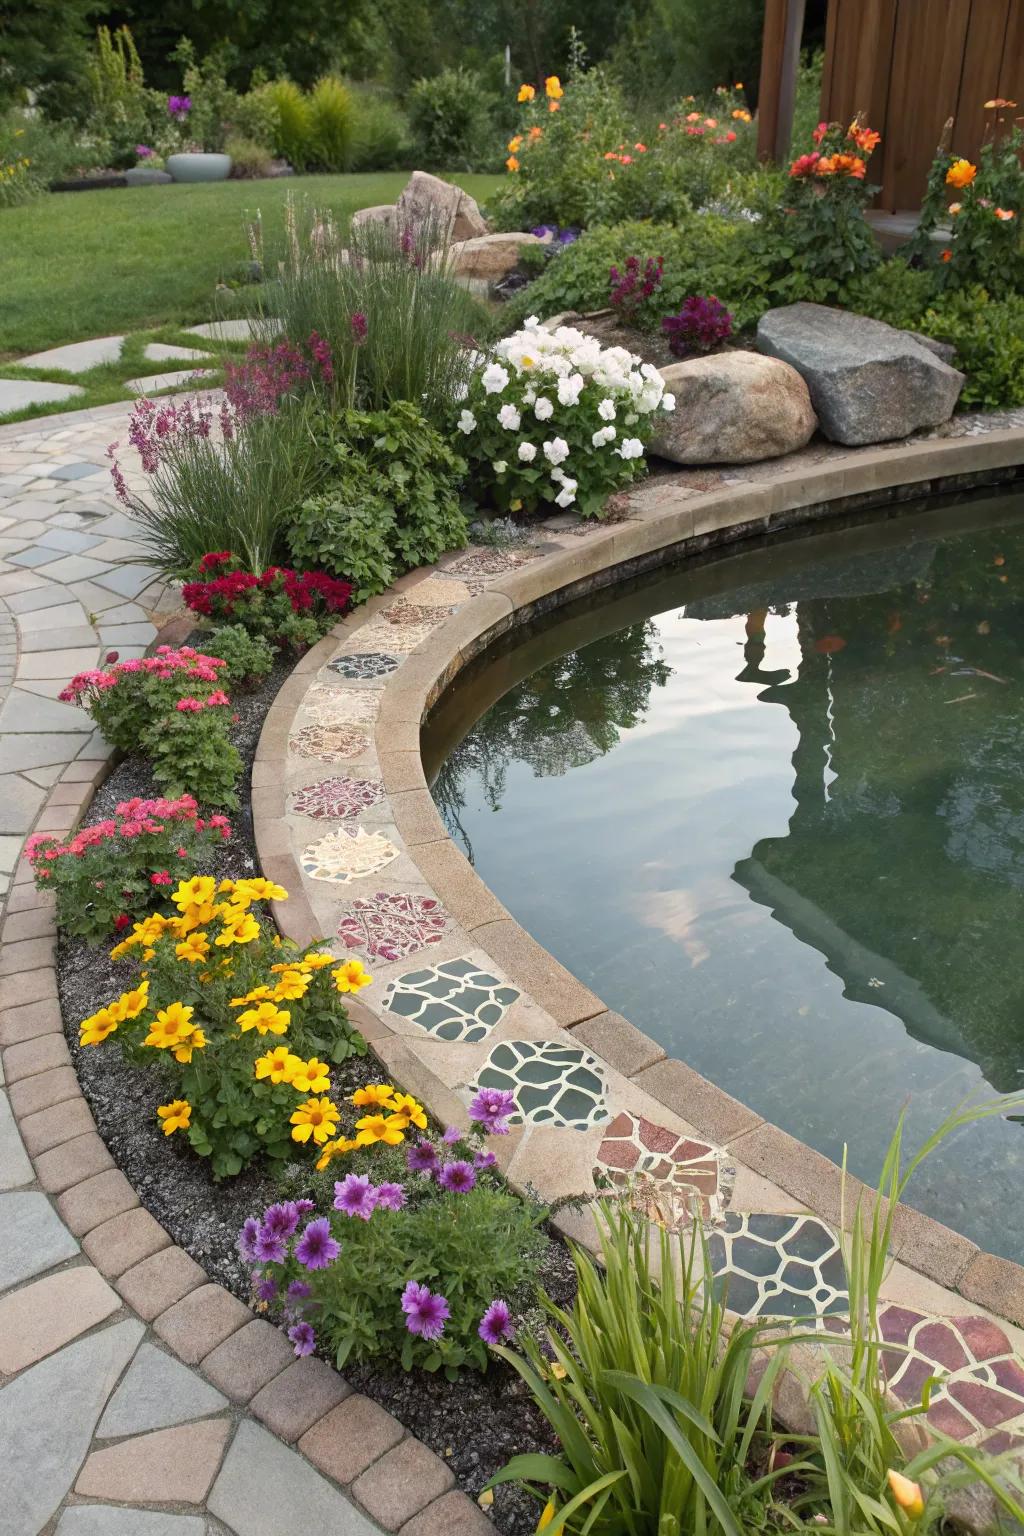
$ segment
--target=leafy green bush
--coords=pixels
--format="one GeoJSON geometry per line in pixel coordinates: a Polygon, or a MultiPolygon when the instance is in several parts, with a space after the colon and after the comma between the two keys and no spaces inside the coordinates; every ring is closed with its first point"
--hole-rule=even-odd
{"type": "Polygon", "coordinates": [[[287,160],[296,172],[301,173],[307,169],[311,159],[313,127],[309,101],[299,87],[289,80],[281,79],[272,82],[264,88],[272,105],[276,121],[274,148],[276,153],[287,160]]]}
{"type": "Polygon", "coordinates": [[[194,145],[205,151],[222,152],[236,111],[237,95],[227,83],[228,51],[220,45],[199,60],[189,38],[182,38],[170,57],[181,65],[185,97],[191,104],[179,127],[186,146],[194,145]]]}
{"type": "Polygon", "coordinates": [[[310,135],[309,158],[312,164],[322,171],[339,172],[347,169],[351,156],[354,116],[351,95],[345,85],[334,76],[324,76],[317,82],[309,98],[310,135]]]}
{"type": "Polygon", "coordinates": [[[409,91],[406,104],[419,158],[433,170],[484,170],[493,168],[498,160],[498,149],[491,123],[492,102],[488,98],[480,78],[474,72],[459,67],[445,69],[432,77],[417,80],[409,91]]]}
{"type": "Polygon", "coordinates": [[[925,312],[916,328],[937,339],[953,343],[956,349],[955,364],[968,375],[959,404],[982,409],[1012,408],[1024,405],[1024,295],[1009,295],[1001,299],[992,299],[984,289],[969,288],[947,293],[925,312]]]}
{"type": "MultiPolygon", "coordinates": [[[[1024,285],[1024,234],[1021,227],[1024,204],[1024,134],[1017,120],[1009,131],[987,140],[981,147],[976,165],[940,147],[931,169],[918,225],[909,249],[918,259],[937,267],[940,281],[943,287],[983,286],[995,299],[1017,294],[1024,285]],[[948,223],[952,232],[944,249],[932,238],[938,225],[948,223]]],[[[998,114],[1015,104],[999,100],[986,104],[996,115],[994,129],[1005,129],[1006,119],[998,114]]]]}
{"type": "Polygon", "coordinates": [[[224,684],[235,692],[256,686],[272,671],[274,664],[274,651],[268,639],[262,634],[251,634],[242,623],[221,625],[203,639],[204,653],[224,661],[224,684]]]}
{"type": "Polygon", "coordinates": [[[845,130],[839,123],[820,124],[812,136],[814,147],[791,163],[787,205],[779,208],[775,216],[762,224],[766,255],[778,268],[774,289],[784,303],[800,300],[828,302],[852,279],[877,267],[883,258],[874,234],[864,217],[864,210],[875,189],[866,182],[867,159],[879,142],[879,134],[855,121],[845,130]]]}
{"type": "Polygon", "coordinates": [[[96,145],[80,146],[77,135],[70,124],[50,121],[37,113],[27,113],[15,109],[0,117],[0,206],[24,200],[45,190],[51,182],[69,177],[76,170],[98,164],[102,158],[96,145]]]}
{"type": "Polygon", "coordinates": [[[233,133],[273,152],[280,136],[279,112],[273,86],[264,81],[255,85],[246,93],[238,97],[233,105],[231,126],[233,133]]]}
{"type": "Polygon", "coordinates": [[[413,402],[399,399],[383,410],[371,412],[347,411],[337,419],[332,443],[325,459],[325,488],[293,514],[288,537],[292,556],[300,564],[317,567],[353,583],[359,600],[384,589],[400,571],[435,562],[445,550],[465,544],[466,524],[457,493],[467,465],[450,446],[447,435],[433,427],[413,402]]]}
{"type": "Polygon", "coordinates": [[[859,275],[844,284],[838,299],[844,307],[901,329],[923,331],[923,315],[937,296],[937,285],[932,271],[910,266],[898,253],[869,273],[859,275]]]}
{"type": "Polygon", "coordinates": [[[130,29],[126,26],[118,27],[113,33],[104,25],[98,28],[93,49],[86,66],[85,81],[89,102],[89,131],[108,147],[108,162],[115,167],[126,167],[135,163],[135,145],[147,141],[152,115],[150,97],[144,83],[143,69],[130,29]]]}
{"type": "Polygon", "coordinates": [[[230,156],[232,161],[231,176],[237,179],[255,179],[267,176],[271,168],[271,152],[266,146],[256,141],[236,134],[229,137],[224,144],[224,152],[230,156]]]}
{"type": "Polygon", "coordinates": [[[353,116],[350,169],[355,172],[400,168],[409,162],[411,151],[411,132],[407,118],[389,95],[371,87],[351,87],[351,96],[353,116]]]}

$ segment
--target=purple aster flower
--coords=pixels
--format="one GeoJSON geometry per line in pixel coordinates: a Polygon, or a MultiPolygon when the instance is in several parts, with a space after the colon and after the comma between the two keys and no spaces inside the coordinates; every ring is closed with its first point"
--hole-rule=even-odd
{"type": "Polygon", "coordinates": [[[334,1208],[352,1217],[357,1217],[367,1222],[372,1215],[375,1204],[375,1192],[367,1176],[350,1174],[343,1181],[335,1182],[335,1193],[334,1208]]]}
{"type": "Polygon", "coordinates": [[[375,1206],[396,1211],[402,1209],[406,1203],[406,1193],[404,1187],[400,1184],[392,1182],[385,1182],[376,1187],[375,1194],[375,1206]]]}
{"type": "Polygon", "coordinates": [[[312,1213],[315,1208],[315,1204],[312,1200],[303,1198],[294,1202],[296,1212],[299,1217],[312,1213]]]}
{"type": "Polygon", "coordinates": [[[474,1155],[473,1164],[475,1169],[479,1171],[487,1169],[495,1166],[497,1161],[496,1156],[492,1151],[479,1151],[474,1155]]]}
{"type": "Polygon", "coordinates": [[[332,1237],[329,1221],[325,1216],[311,1222],[307,1225],[295,1249],[295,1257],[299,1263],[309,1270],[325,1269],[340,1254],[340,1244],[332,1237]]]}
{"type": "Polygon", "coordinates": [[[510,1090],[502,1090],[484,1087],[480,1089],[469,1106],[469,1113],[472,1119],[480,1123],[489,1133],[501,1135],[508,1132],[508,1118],[516,1109],[514,1093],[510,1090]]]}
{"type": "Polygon", "coordinates": [[[286,1256],[286,1244],[283,1238],[266,1230],[266,1228],[260,1228],[254,1247],[254,1257],[261,1263],[283,1263],[286,1256]]]}
{"type": "Polygon", "coordinates": [[[492,1345],[499,1344],[512,1337],[511,1314],[507,1303],[496,1298],[485,1311],[478,1328],[478,1335],[486,1343],[492,1345]]]}
{"type": "Polygon", "coordinates": [[[435,1175],[439,1168],[439,1161],[437,1151],[429,1141],[421,1140],[407,1149],[406,1158],[407,1166],[411,1172],[423,1174],[429,1177],[435,1175]]]}
{"type": "Polygon", "coordinates": [[[256,1285],[255,1292],[257,1299],[264,1302],[268,1302],[274,1299],[277,1293],[277,1282],[268,1276],[260,1280],[256,1285]]]}
{"type": "Polygon", "coordinates": [[[451,1316],[447,1301],[442,1295],[431,1293],[426,1286],[410,1281],[405,1288],[401,1301],[402,1309],[406,1314],[406,1326],[409,1332],[419,1335],[427,1340],[436,1340],[443,1334],[445,1321],[451,1316]]]}
{"type": "Polygon", "coordinates": [[[476,1182],[476,1175],[470,1163],[463,1160],[457,1160],[443,1165],[439,1177],[439,1182],[442,1187],[450,1192],[463,1193],[472,1190],[476,1182]]]}
{"type": "Polygon", "coordinates": [[[263,1232],[286,1239],[290,1238],[297,1229],[299,1217],[298,1207],[294,1201],[271,1205],[264,1213],[262,1227],[263,1232]]]}
{"type": "Polygon", "coordinates": [[[315,1334],[311,1325],[307,1322],[298,1322],[288,1329],[287,1336],[294,1346],[294,1353],[300,1357],[311,1355],[315,1347],[315,1334]]]}
{"type": "Polygon", "coordinates": [[[295,1280],[288,1285],[286,1293],[287,1299],[292,1302],[298,1302],[309,1298],[312,1293],[311,1287],[306,1282],[299,1280],[295,1280]]]}
{"type": "Polygon", "coordinates": [[[462,1138],[462,1134],[457,1127],[452,1126],[447,1128],[443,1134],[442,1140],[445,1145],[452,1146],[459,1142],[462,1138]]]}
{"type": "Polygon", "coordinates": [[[260,1225],[257,1217],[248,1217],[244,1222],[237,1240],[237,1248],[243,1260],[247,1263],[252,1263],[256,1262],[255,1244],[259,1233],[260,1225]]]}

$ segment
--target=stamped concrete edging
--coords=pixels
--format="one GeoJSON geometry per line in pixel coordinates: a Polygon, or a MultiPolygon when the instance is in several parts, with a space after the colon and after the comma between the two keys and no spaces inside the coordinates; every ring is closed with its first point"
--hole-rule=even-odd
{"type": "MultiPolygon", "coordinates": [[[[784,472],[766,483],[737,486],[672,506],[671,482],[656,481],[631,494],[628,520],[603,526],[571,548],[537,560],[462,605],[416,648],[383,689],[376,725],[377,754],[394,821],[422,876],[448,910],[507,977],[588,1050],[736,1157],[834,1226],[840,1223],[841,1173],[833,1162],[769,1123],[676,1059],[585,987],[509,915],[449,838],[426,784],[419,751],[420,728],[432,706],[464,667],[516,623],[640,570],[711,547],[891,501],[895,492],[920,494],[1012,479],[1024,462],[1024,430],[1012,429],[972,438],[942,439],[865,451],[811,471],[784,472]]],[[[399,592],[408,590],[458,558],[449,555],[436,566],[415,572],[350,616],[301,660],[268,715],[254,770],[253,815],[263,871],[294,894],[275,914],[283,933],[303,944],[323,936],[306,896],[284,818],[283,761],[291,725],[310,680],[338,646],[399,592]]],[[[1024,1267],[990,1254],[928,1216],[902,1205],[895,1219],[894,1244],[899,1260],[940,1286],[1024,1327],[1024,1267]]],[[[463,1103],[363,1004],[350,1009],[365,1033],[393,1073],[419,1091],[436,1113],[464,1124],[463,1103]]],[[[846,1185],[846,1212],[870,1190],[850,1177],[846,1185]]],[[[560,1223],[579,1237],[580,1222],[560,1223]]]]}

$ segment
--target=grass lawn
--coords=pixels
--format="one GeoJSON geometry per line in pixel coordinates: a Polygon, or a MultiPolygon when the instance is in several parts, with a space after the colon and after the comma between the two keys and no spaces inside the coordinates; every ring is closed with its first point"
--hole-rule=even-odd
{"type": "MultiPolygon", "coordinates": [[[[0,211],[0,365],[14,363],[19,356],[81,339],[208,320],[232,307],[215,303],[215,283],[240,272],[249,256],[243,225],[245,214],[261,210],[268,258],[281,231],[283,205],[288,194],[331,209],[340,221],[361,207],[394,201],[408,180],[408,172],[358,175],[335,175],[51,194],[29,204],[0,211]]],[[[481,201],[500,183],[497,176],[470,175],[451,178],[481,201]]]]}

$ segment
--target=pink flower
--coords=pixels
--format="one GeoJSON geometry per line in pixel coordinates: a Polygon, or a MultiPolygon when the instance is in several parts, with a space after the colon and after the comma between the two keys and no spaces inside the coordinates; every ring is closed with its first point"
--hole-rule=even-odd
{"type": "Polygon", "coordinates": [[[164,870],[155,872],[150,875],[150,884],[156,887],[163,886],[168,886],[172,884],[172,878],[168,871],[164,870]]]}
{"type": "Polygon", "coordinates": [[[201,711],[203,707],[202,703],[193,697],[185,697],[178,700],[175,707],[178,712],[194,712],[201,711]]]}

